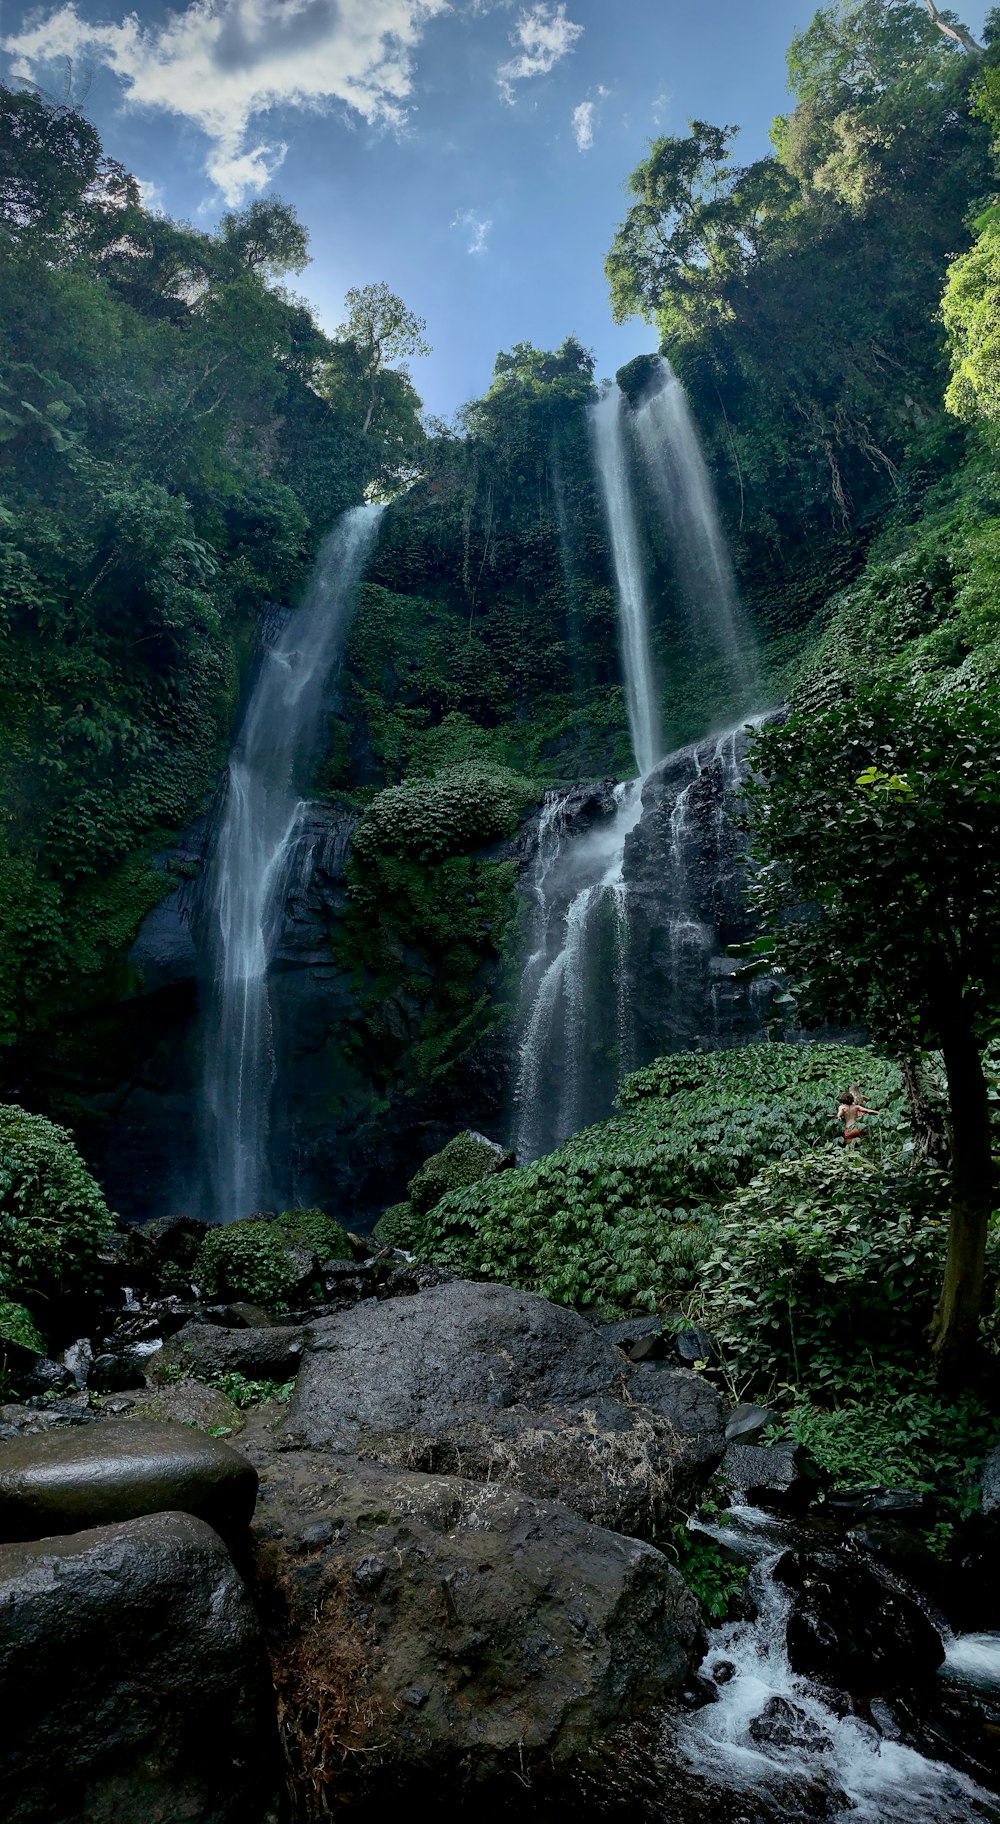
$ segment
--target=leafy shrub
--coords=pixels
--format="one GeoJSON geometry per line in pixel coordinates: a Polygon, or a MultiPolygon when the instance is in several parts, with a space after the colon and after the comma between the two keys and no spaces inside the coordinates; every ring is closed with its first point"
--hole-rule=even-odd
{"type": "Polygon", "coordinates": [[[965,1518],[979,1506],[979,1477],[983,1459],[997,1440],[997,1419],[972,1392],[955,1401],[943,1399],[926,1366],[855,1370],[855,1379],[835,1405],[820,1406],[797,1392],[782,1414],[781,1432],[806,1446],[816,1463],[831,1476],[835,1488],[872,1484],[936,1494],[950,1517],[965,1518]]]}
{"type": "MultiPolygon", "coordinates": [[[[908,1173],[851,1153],[832,1150],[770,1165],[720,1209],[714,1246],[700,1268],[698,1313],[724,1346],[735,1381],[769,1395],[780,1382],[836,1389],[860,1362],[919,1349],[939,1289],[947,1242],[947,1182],[942,1173],[930,1168],[908,1173]]],[[[990,1245],[995,1262],[1000,1252],[1000,1235],[990,1245]]]]}
{"type": "Polygon", "coordinates": [[[24,1306],[5,1299],[0,1299],[0,1360],[3,1356],[3,1344],[9,1341],[41,1354],[45,1353],[45,1343],[30,1314],[24,1306]]]}
{"type": "Polygon", "coordinates": [[[532,782],[505,768],[473,761],[443,770],[431,778],[414,780],[382,791],[366,810],[354,836],[353,854],[362,863],[378,854],[429,863],[462,854],[513,833],[520,813],[535,801],[538,792],[532,782]]]}
{"type": "Polygon", "coordinates": [[[289,1399],[294,1388],[294,1379],[281,1383],[271,1380],[254,1380],[236,1371],[219,1373],[211,1378],[211,1384],[224,1394],[238,1409],[243,1410],[273,1400],[284,1402],[289,1399]]]}
{"type": "Polygon", "coordinates": [[[394,1247],[409,1251],[412,1247],[414,1223],[416,1214],[412,1204],[407,1200],[391,1206],[384,1211],[372,1231],[372,1240],[382,1247],[394,1247]]]}
{"type": "Polygon", "coordinates": [[[33,1305],[61,1292],[69,1284],[83,1289],[95,1281],[98,1255],[113,1231],[114,1221],[101,1191],[84,1164],[67,1129],[11,1105],[0,1105],[0,1282],[6,1295],[33,1305]]]}
{"type": "Polygon", "coordinates": [[[682,1524],[673,1528],[671,1541],[666,1542],[666,1550],[672,1551],[683,1579],[699,1603],[708,1622],[717,1623],[726,1618],[734,1598],[744,1590],[749,1574],[749,1565],[733,1560],[719,1543],[708,1534],[682,1524]]]}
{"type": "Polygon", "coordinates": [[[353,1258],[351,1245],[346,1232],[337,1221],[318,1208],[302,1208],[283,1211],[278,1220],[279,1227],[290,1235],[304,1239],[312,1244],[321,1263],[327,1260],[345,1260],[353,1258]]]}
{"type": "Polygon", "coordinates": [[[274,1221],[250,1218],[211,1230],[201,1245],[193,1276],[209,1296],[245,1298],[270,1309],[284,1308],[325,1259],[351,1257],[350,1245],[341,1226],[318,1210],[293,1210],[274,1221]]]}
{"type": "Polygon", "coordinates": [[[666,1057],[626,1079],[618,1093],[619,1116],[571,1138],[557,1151],[531,1164],[452,1192],[416,1223],[413,1246],[418,1255],[462,1271],[478,1271],[565,1303],[603,1306],[688,1304],[698,1287],[702,1262],[713,1246],[717,1206],[770,1160],[805,1152],[839,1133],[835,1109],[848,1080],[856,1078],[885,1112],[866,1145],[898,1147],[902,1097],[896,1067],[859,1048],[759,1044],[710,1054],[685,1053],[666,1057]]]}

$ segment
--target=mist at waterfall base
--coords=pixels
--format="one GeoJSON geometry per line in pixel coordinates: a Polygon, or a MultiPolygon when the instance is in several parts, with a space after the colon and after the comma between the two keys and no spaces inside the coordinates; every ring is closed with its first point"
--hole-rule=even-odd
{"type": "Polygon", "coordinates": [[[542,809],[528,899],[527,959],[521,979],[514,1144],[520,1162],[537,1157],[577,1130],[607,1115],[622,1074],[666,1050],[749,1037],[756,1023],[751,992],[735,990],[723,946],[741,938],[739,874],[728,814],[740,782],[746,743],[741,722],[720,736],[665,755],[660,713],[661,687],[653,657],[652,550],[646,532],[653,522],[670,553],[676,607],[721,670],[732,715],[750,714],[756,684],[753,645],[742,622],[732,570],[707,469],[683,389],[667,362],[655,364],[654,383],[635,411],[615,385],[591,409],[593,459],[607,526],[619,621],[623,684],[637,778],[617,788],[612,814],[581,831],[571,822],[572,793],[549,792],[542,809]]]}
{"type": "Polygon", "coordinates": [[[291,864],[307,807],[301,796],[317,748],[328,681],[340,653],[358,588],[377,533],[381,506],[361,506],[346,512],[322,544],[305,597],[260,659],[238,737],[230,756],[227,785],[205,881],[201,935],[208,1002],[204,1018],[202,1104],[207,1213],[223,1223],[247,1216],[280,1189],[269,1181],[268,1140],[275,1067],[266,976],[282,918],[291,864]]]}

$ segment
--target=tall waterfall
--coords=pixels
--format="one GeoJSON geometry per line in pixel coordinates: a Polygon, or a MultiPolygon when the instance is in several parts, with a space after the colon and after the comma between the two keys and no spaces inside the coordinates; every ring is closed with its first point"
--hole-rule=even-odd
{"type": "Polygon", "coordinates": [[[634,424],[652,490],[667,533],[678,590],[694,624],[715,649],[724,664],[735,707],[752,708],[756,666],[753,645],[740,612],[733,568],[719,518],[712,482],[684,389],[667,360],[658,361],[658,383],[635,412],[634,424]]]}
{"type": "MultiPolygon", "coordinates": [[[[636,446],[655,479],[653,493],[664,521],[690,612],[730,665],[734,707],[749,707],[751,668],[740,630],[734,583],[703,456],[680,384],[664,362],[659,387],[635,414],[614,385],[591,410],[594,463],[605,514],[617,595],[623,680],[637,778],[617,789],[610,816],[579,834],[571,827],[569,794],[550,793],[541,813],[530,903],[529,955],[521,980],[515,1145],[520,1160],[532,1159],[608,1111],[621,1074],[668,1045],[674,1031],[698,1041],[707,996],[711,1039],[723,1036],[718,1012],[724,966],[709,983],[712,959],[722,956],[718,932],[695,907],[687,884],[691,801],[703,768],[701,749],[688,749],[681,757],[685,783],[672,799],[657,866],[662,883],[663,931],[655,936],[643,925],[645,948],[667,945],[668,957],[649,957],[657,987],[655,1020],[664,1033],[649,1049],[649,1018],[636,1019],[635,978],[641,973],[626,861],[629,838],[639,841],[647,782],[651,793],[664,765],[658,690],[651,645],[647,566],[638,520],[632,462],[636,446]],[[670,1002],[689,1004],[684,1020],[662,1006],[664,979],[670,1002]]],[[[706,756],[720,817],[738,774],[736,734],[715,744],[706,756]]]]}
{"type": "Polygon", "coordinates": [[[282,914],[288,869],[304,807],[299,797],[319,735],[325,687],[341,645],[358,584],[377,533],[381,507],[365,506],[347,511],[321,547],[306,597],[264,656],[230,760],[227,791],[205,884],[206,946],[211,972],[211,998],[207,1016],[203,1087],[209,1190],[212,1216],[224,1223],[252,1213],[266,1192],[270,1102],[274,1068],[266,975],[282,914]]]}
{"type": "Polygon", "coordinates": [[[645,580],[645,563],[637,525],[624,426],[625,399],[615,384],[592,410],[591,418],[596,469],[608,525],[617,590],[621,648],[626,699],[633,751],[639,777],[644,778],[662,756],[659,704],[650,646],[649,610],[645,580]]]}

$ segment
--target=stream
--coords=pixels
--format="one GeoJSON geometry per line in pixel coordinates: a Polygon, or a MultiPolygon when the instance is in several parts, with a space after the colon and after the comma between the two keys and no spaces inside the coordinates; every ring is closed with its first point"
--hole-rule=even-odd
{"type": "MultiPolygon", "coordinates": [[[[1000,1819],[1000,1801],[975,1775],[991,1776],[947,1728],[954,1721],[953,1696],[963,1704],[995,1696],[999,1720],[985,1723],[984,1736],[995,1739],[1000,1721],[1000,1633],[951,1634],[934,1618],[944,1637],[945,1661],[935,1676],[921,1687],[916,1704],[895,1692],[862,1700],[832,1691],[792,1671],[785,1636],[793,1596],[775,1577],[775,1569],[795,1536],[792,1525],[752,1507],[733,1507],[717,1523],[699,1528],[750,1564],[747,1592],[756,1615],[712,1628],[700,1672],[717,1696],[679,1721],[670,1758],[693,1775],[699,1798],[687,1791],[688,1818],[714,1824],[768,1824],[772,1821],[849,1819],[860,1824],[961,1824],[1000,1819]]],[[[850,1576],[850,1562],[844,1555],[844,1576],[850,1576]]]]}

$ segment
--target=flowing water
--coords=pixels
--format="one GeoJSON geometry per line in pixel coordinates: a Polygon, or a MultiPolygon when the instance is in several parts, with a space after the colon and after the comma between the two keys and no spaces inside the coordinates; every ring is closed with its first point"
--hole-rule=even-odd
{"type": "Polygon", "coordinates": [[[290,860],[296,851],[305,806],[300,798],[320,730],[325,688],[340,649],[355,595],[377,532],[381,508],[364,505],[345,514],[321,547],[306,597],[263,656],[230,761],[227,790],[205,883],[205,944],[211,977],[204,1055],[203,1097],[210,1212],[223,1223],[252,1213],[267,1192],[267,1156],[273,1065],[267,972],[282,914],[290,860]]]}
{"type": "MultiPolygon", "coordinates": [[[[613,813],[601,824],[576,833],[568,816],[569,794],[550,793],[541,814],[530,892],[528,958],[522,974],[514,1144],[519,1160],[530,1160],[608,1111],[621,1075],[638,1063],[631,991],[635,960],[626,863],[627,843],[643,817],[643,788],[662,763],[668,769],[680,756],[663,757],[658,685],[652,653],[646,556],[639,528],[634,470],[636,440],[655,479],[654,496],[662,505],[689,605],[707,636],[721,646],[732,667],[734,701],[745,701],[751,674],[747,643],[739,626],[734,585],[706,468],[681,387],[665,362],[660,387],[636,414],[630,411],[619,388],[611,387],[591,411],[593,457],[607,526],[616,590],[625,699],[637,777],[617,790],[613,813]]],[[[662,905],[672,962],[674,1003],[687,1002],[700,1036],[718,1037],[723,983],[714,983],[710,1031],[701,1016],[712,957],[720,951],[715,924],[692,910],[687,878],[690,848],[689,807],[695,779],[675,800],[662,866],[662,905]]],[[[736,729],[716,744],[724,798],[733,791],[743,759],[736,729]]],[[[700,773],[700,746],[685,750],[700,773]]],[[[669,1007],[660,1026],[665,1031],[677,1015],[669,1007]]]]}
{"type": "Polygon", "coordinates": [[[756,690],[756,655],[739,606],[734,573],[718,514],[712,482],[684,389],[667,360],[660,358],[658,384],[634,414],[634,426],[652,493],[665,527],[676,584],[696,638],[707,643],[723,663],[734,707],[751,708],[756,690]]]}
{"type": "MultiPolygon", "coordinates": [[[[758,1817],[849,1819],[855,1824],[966,1824],[1000,1817],[1000,1802],[971,1778],[941,1760],[931,1759],[899,1739],[888,1704],[875,1698],[866,1716],[858,1715],[790,1667],[785,1637],[791,1594],[775,1581],[773,1571],[787,1544],[784,1523],[754,1508],[730,1508],[720,1523],[701,1529],[752,1563],[748,1589],[757,1611],[755,1620],[730,1622],[712,1630],[701,1673],[716,1680],[718,1698],[681,1721],[676,1745],[682,1762],[719,1798],[737,1792],[746,1802],[739,1815],[750,1824],[758,1817]],[[783,1710],[784,1728],[769,1732],[764,1713],[776,1700],[783,1710]]],[[[974,1635],[951,1640],[941,1676],[997,1687],[1000,1682],[1000,1636],[974,1635]]],[[[692,1816],[715,1816],[710,1799],[692,1816]]]]}

